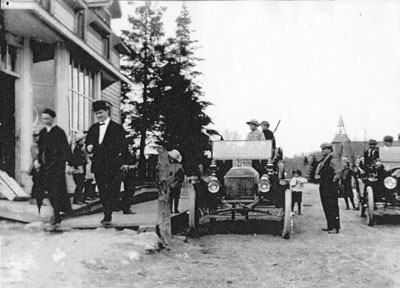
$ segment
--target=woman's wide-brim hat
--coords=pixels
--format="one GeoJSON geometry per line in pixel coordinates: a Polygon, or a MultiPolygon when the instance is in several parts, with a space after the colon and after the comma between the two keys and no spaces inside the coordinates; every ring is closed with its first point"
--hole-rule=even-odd
{"type": "Polygon", "coordinates": [[[180,151],[178,151],[174,149],[174,150],[168,152],[169,156],[179,162],[183,161],[182,160],[182,157],[180,153],[178,152],[180,151]]]}
{"type": "Polygon", "coordinates": [[[249,121],[245,123],[248,124],[252,124],[256,126],[260,126],[260,124],[256,119],[252,119],[249,121]]]}

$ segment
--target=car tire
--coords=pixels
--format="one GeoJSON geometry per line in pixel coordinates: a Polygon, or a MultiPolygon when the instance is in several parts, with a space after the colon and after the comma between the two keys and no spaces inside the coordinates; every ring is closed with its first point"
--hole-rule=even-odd
{"type": "Polygon", "coordinates": [[[291,218],[291,208],[292,196],[292,192],[290,189],[286,189],[285,192],[285,200],[283,228],[282,233],[282,237],[285,239],[289,239],[290,237],[290,233],[292,229],[291,224],[292,223],[291,218]]]}
{"type": "Polygon", "coordinates": [[[368,186],[366,189],[367,205],[368,203],[367,212],[367,221],[369,226],[374,226],[374,204],[375,206],[374,199],[374,194],[373,190],[371,186],[368,186]]]}

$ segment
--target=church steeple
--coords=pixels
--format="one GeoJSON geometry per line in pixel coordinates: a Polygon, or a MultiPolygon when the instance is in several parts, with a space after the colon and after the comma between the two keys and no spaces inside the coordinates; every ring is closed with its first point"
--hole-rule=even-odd
{"type": "Polygon", "coordinates": [[[348,145],[350,152],[351,150],[350,141],[350,140],[347,135],[346,132],[343,119],[341,115],[340,115],[338,123],[338,131],[333,140],[332,139],[334,157],[335,156],[337,158],[341,158],[343,154],[344,150],[349,150],[344,147],[348,145]]]}
{"type": "Polygon", "coordinates": [[[344,122],[342,116],[340,115],[338,123],[338,131],[333,140],[332,139],[332,144],[338,143],[342,143],[350,141],[350,140],[347,135],[345,129],[344,122]]]}

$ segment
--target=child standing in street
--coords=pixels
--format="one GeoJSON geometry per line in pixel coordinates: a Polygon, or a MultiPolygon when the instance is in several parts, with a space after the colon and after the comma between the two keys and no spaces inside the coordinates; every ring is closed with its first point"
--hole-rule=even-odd
{"type": "Polygon", "coordinates": [[[303,193],[304,183],[308,182],[305,178],[301,177],[303,173],[299,170],[294,170],[293,173],[293,177],[290,182],[290,187],[292,191],[292,197],[291,210],[293,214],[295,203],[299,204],[298,205],[298,215],[301,215],[302,191],[303,193]]]}

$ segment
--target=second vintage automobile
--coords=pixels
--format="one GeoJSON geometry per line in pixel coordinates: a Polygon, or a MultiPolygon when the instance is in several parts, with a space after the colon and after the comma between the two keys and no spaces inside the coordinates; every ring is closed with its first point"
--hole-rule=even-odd
{"type": "Polygon", "coordinates": [[[202,218],[207,218],[224,215],[232,220],[240,217],[247,220],[251,217],[265,217],[272,221],[280,221],[282,225],[282,237],[288,239],[293,228],[293,222],[291,208],[292,194],[285,176],[281,148],[274,151],[270,140],[260,141],[213,141],[211,170],[209,175],[203,176],[201,180],[194,185],[196,194],[189,213],[190,223],[196,227],[202,218]]]}
{"type": "Polygon", "coordinates": [[[381,215],[392,214],[400,214],[400,147],[380,147],[379,152],[379,159],[370,167],[368,167],[367,178],[364,179],[365,189],[361,198],[361,215],[362,217],[366,216],[368,225],[370,226],[374,226],[377,214],[381,215]]]}

